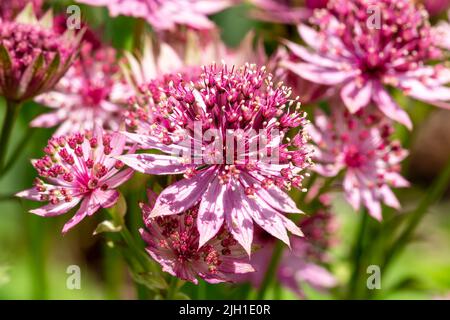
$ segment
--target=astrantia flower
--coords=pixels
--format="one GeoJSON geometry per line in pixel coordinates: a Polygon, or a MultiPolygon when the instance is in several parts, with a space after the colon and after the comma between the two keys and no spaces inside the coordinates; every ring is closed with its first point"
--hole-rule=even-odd
{"type": "Polygon", "coordinates": [[[68,69],[75,54],[82,33],[77,37],[72,37],[70,31],[64,35],[59,35],[51,29],[52,19],[51,14],[47,14],[39,22],[35,17],[30,4],[14,21],[6,21],[0,22],[0,95],[4,96],[7,100],[20,102],[31,98],[52,88],[68,69]]]}
{"type": "Polygon", "coordinates": [[[256,5],[258,9],[254,12],[253,16],[259,19],[267,21],[291,24],[296,24],[307,19],[311,16],[314,9],[326,7],[328,0],[256,0],[252,0],[252,3],[256,5]]]}
{"type": "Polygon", "coordinates": [[[12,20],[19,13],[25,8],[28,3],[31,3],[35,12],[39,14],[42,6],[43,0],[2,0],[0,3],[0,19],[7,20],[12,20]]]}
{"type": "Polygon", "coordinates": [[[450,8],[450,0],[422,0],[422,1],[425,7],[431,16],[435,16],[446,11],[446,10],[450,8]]]}
{"type": "Polygon", "coordinates": [[[298,63],[286,62],[285,66],[301,77],[313,82],[337,87],[346,106],[352,113],[373,103],[388,117],[411,128],[412,124],[408,114],[398,106],[387,91],[387,86],[396,87],[411,97],[443,106],[441,102],[450,101],[450,89],[444,85],[450,81],[450,71],[441,65],[431,66],[425,64],[431,60],[440,60],[443,56],[438,46],[437,39],[429,24],[426,11],[415,7],[411,0],[330,0],[327,9],[316,10],[311,20],[315,29],[301,24],[298,31],[309,48],[286,41],[291,51],[305,62],[298,63]]]}
{"type": "Polygon", "coordinates": [[[199,247],[199,233],[196,226],[196,221],[198,217],[198,205],[181,214],[153,218],[149,217],[155,199],[150,192],[150,205],[141,204],[146,230],[141,229],[141,234],[147,245],[146,249],[153,259],[160,263],[164,271],[172,275],[197,284],[199,277],[210,283],[217,283],[231,281],[230,275],[246,273],[254,271],[243,249],[225,228],[221,228],[216,237],[199,247]]]}
{"type": "Polygon", "coordinates": [[[264,70],[249,65],[239,68],[219,67],[212,65],[205,68],[200,80],[195,83],[185,83],[181,78],[176,87],[172,82],[166,90],[165,96],[154,109],[147,134],[127,134],[128,138],[136,142],[144,149],[156,149],[166,153],[177,152],[177,155],[145,154],[126,155],[118,158],[136,170],[149,174],[184,174],[184,178],[165,189],[160,195],[151,216],[156,216],[181,213],[200,203],[197,223],[201,246],[214,237],[225,224],[235,239],[250,253],[253,236],[253,220],[269,233],[289,244],[287,229],[298,236],[301,232],[283,213],[299,213],[294,201],[284,192],[292,187],[301,187],[302,177],[299,173],[310,164],[309,153],[305,146],[306,137],[302,130],[306,122],[304,113],[299,110],[299,103],[289,100],[290,89],[281,85],[275,86],[264,70]],[[285,133],[294,127],[300,132],[292,139],[284,139],[285,133]]]}
{"type": "Polygon", "coordinates": [[[123,154],[126,139],[118,133],[111,134],[105,133],[99,128],[92,132],[80,133],[64,136],[51,138],[47,146],[44,150],[46,154],[43,158],[33,161],[33,165],[42,179],[36,178],[33,188],[20,192],[16,196],[36,201],[49,202],[46,206],[29,211],[37,215],[47,217],[56,216],[66,213],[76,206],[81,202],[80,207],[71,220],[66,223],[63,229],[63,233],[67,232],[87,216],[91,216],[100,209],[113,206],[118,201],[119,193],[116,189],[133,175],[133,169],[123,169],[123,163],[113,157],[123,154]]]}
{"type": "MultiPolygon", "coordinates": [[[[38,117],[31,122],[32,127],[51,127],[59,125],[55,135],[60,135],[85,130],[92,130],[95,124],[99,124],[105,129],[118,130],[121,118],[120,114],[126,104],[127,91],[126,86],[121,80],[116,62],[116,51],[112,48],[102,47],[92,52],[92,43],[84,42],[79,57],[65,75],[51,91],[37,97],[36,101],[55,110],[51,112],[38,117]]],[[[129,90],[128,95],[133,92],[129,90]]]]}
{"type": "Polygon", "coordinates": [[[314,169],[320,174],[327,177],[335,177],[340,171],[345,170],[345,175],[343,185],[346,199],[356,211],[362,206],[366,207],[371,215],[378,220],[382,220],[381,207],[381,202],[393,208],[399,209],[400,205],[390,187],[405,187],[409,184],[400,174],[400,163],[407,155],[407,151],[401,148],[398,142],[389,142],[389,136],[393,130],[390,125],[379,121],[380,115],[360,111],[352,115],[347,111],[336,110],[330,118],[320,112],[315,117],[314,126],[310,126],[309,133],[316,146],[314,154],[315,165],[314,169]]]}
{"type": "Polygon", "coordinates": [[[233,4],[234,0],[216,0],[212,1],[204,0],[77,0],[77,2],[97,6],[107,6],[109,10],[110,15],[114,17],[120,15],[128,16],[145,19],[151,26],[157,30],[173,30],[178,25],[186,25],[193,28],[200,29],[212,28],[214,25],[206,16],[216,13],[228,7],[233,4]]]}

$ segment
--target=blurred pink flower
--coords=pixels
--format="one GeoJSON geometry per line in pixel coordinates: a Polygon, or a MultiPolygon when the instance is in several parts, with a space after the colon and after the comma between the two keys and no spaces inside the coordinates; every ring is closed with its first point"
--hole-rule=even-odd
{"type": "MultiPolygon", "coordinates": [[[[284,286],[290,289],[300,297],[304,298],[304,294],[303,289],[304,285],[308,285],[318,290],[323,291],[336,286],[337,282],[336,278],[330,273],[325,266],[329,261],[328,250],[335,244],[336,240],[334,235],[337,227],[336,222],[333,215],[329,213],[329,206],[322,206],[317,212],[303,220],[298,226],[304,231],[305,238],[291,237],[291,250],[284,250],[277,272],[277,280],[284,286]]],[[[275,242],[273,238],[269,238],[265,232],[260,231],[257,235],[255,242],[255,247],[260,247],[254,253],[250,261],[255,268],[255,272],[236,276],[235,279],[239,282],[250,281],[256,288],[260,287],[268,268],[268,264],[274,252],[275,242]]]]}
{"type": "Polygon", "coordinates": [[[316,115],[314,121],[314,126],[309,126],[309,132],[315,145],[313,156],[315,163],[314,170],[325,177],[336,177],[342,170],[346,170],[343,185],[346,199],[356,211],[363,205],[367,208],[371,216],[378,220],[382,220],[381,207],[382,202],[391,207],[399,209],[400,204],[390,187],[408,187],[408,183],[400,174],[400,163],[408,154],[406,150],[402,149],[398,142],[390,142],[389,137],[393,130],[391,126],[385,122],[379,120],[382,116],[361,110],[352,115],[342,108],[335,108],[333,114],[329,117],[319,111],[316,115]]]}
{"type": "Polygon", "coordinates": [[[410,0],[384,0],[380,1],[370,0],[330,0],[327,9],[316,10],[311,22],[317,30],[301,23],[298,31],[309,48],[285,40],[288,49],[304,61],[297,63],[286,61],[283,65],[301,77],[313,82],[338,88],[342,99],[349,110],[353,113],[373,102],[386,116],[411,128],[412,124],[408,114],[398,106],[389,93],[386,86],[394,86],[413,98],[443,107],[450,108],[450,88],[445,86],[450,80],[450,70],[441,65],[425,65],[429,61],[442,59],[443,55],[438,46],[437,39],[429,24],[425,10],[416,8],[410,0]]]}
{"type": "Polygon", "coordinates": [[[197,275],[209,283],[217,283],[231,281],[230,275],[246,273],[254,271],[244,250],[237,243],[229,232],[223,226],[216,237],[199,247],[199,233],[196,226],[198,215],[198,205],[181,214],[152,218],[150,214],[157,197],[149,192],[150,204],[141,204],[146,228],[141,230],[141,234],[147,245],[146,249],[153,259],[162,265],[164,271],[182,279],[198,284],[197,275]]]}
{"type": "Polygon", "coordinates": [[[319,8],[325,8],[327,4],[328,0],[309,0],[303,1],[281,0],[250,0],[257,8],[257,9],[253,11],[253,17],[265,21],[289,24],[296,24],[306,20],[311,17],[313,10],[319,8]]]}
{"type": "Polygon", "coordinates": [[[448,11],[448,21],[441,21],[436,25],[434,29],[437,37],[438,39],[438,45],[442,48],[446,50],[450,50],[450,11],[448,11]]]}
{"type": "Polygon", "coordinates": [[[33,188],[17,193],[16,196],[36,201],[49,202],[46,206],[29,211],[40,216],[49,217],[61,215],[69,211],[81,202],[80,207],[73,217],[65,225],[62,231],[64,234],[76,225],[87,216],[91,216],[100,209],[113,206],[118,201],[119,193],[116,189],[133,175],[133,169],[121,170],[124,164],[114,158],[114,157],[123,153],[125,145],[125,137],[118,133],[111,134],[105,133],[99,127],[95,131],[51,138],[47,146],[44,150],[46,154],[43,158],[32,162],[40,177],[44,178],[48,183],[37,177],[33,188]]]}
{"type": "Polygon", "coordinates": [[[309,150],[305,148],[306,140],[302,130],[306,122],[304,113],[300,111],[299,102],[289,100],[290,88],[274,85],[265,70],[248,65],[238,68],[212,65],[203,68],[204,72],[196,83],[187,83],[180,79],[177,85],[171,82],[164,92],[165,98],[156,105],[146,134],[125,133],[129,139],[139,144],[142,149],[157,149],[167,154],[137,154],[118,157],[125,163],[136,170],[148,174],[184,174],[184,178],[165,189],[160,195],[151,216],[178,214],[185,211],[200,202],[198,225],[201,246],[217,234],[224,223],[234,237],[250,255],[253,236],[253,221],[274,236],[289,244],[287,230],[299,236],[302,232],[282,213],[300,213],[294,202],[283,190],[301,186],[302,178],[301,171],[310,165],[309,150]],[[265,156],[250,146],[259,139],[267,139],[266,151],[279,150],[278,163],[271,162],[269,153],[265,156]],[[286,132],[295,127],[300,133],[283,143],[286,132]],[[224,143],[229,139],[237,140],[239,134],[242,140],[238,141],[239,151],[224,143]],[[173,155],[173,151],[182,152],[181,156],[173,155]],[[206,138],[205,134],[214,136],[206,138]]]}
{"type": "Polygon", "coordinates": [[[216,0],[212,1],[208,0],[77,0],[77,2],[95,6],[107,6],[112,17],[122,15],[145,19],[151,26],[157,30],[173,30],[178,25],[186,25],[192,28],[199,29],[206,29],[213,28],[214,24],[207,18],[207,16],[218,12],[234,4],[236,0],[216,0]]]}
{"type": "Polygon", "coordinates": [[[0,3],[0,19],[7,20],[13,20],[17,14],[21,12],[26,6],[30,2],[33,6],[34,11],[38,16],[40,15],[43,2],[43,0],[2,0],[0,3]]]}
{"type": "Polygon", "coordinates": [[[82,46],[80,55],[66,74],[51,91],[36,97],[35,101],[53,109],[53,111],[39,116],[30,123],[32,127],[50,127],[59,126],[54,135],[59,135],[86,130],[92,130],[96,124],[100,124],[104,129],[118,130],[121,119],[121,113],[127,101],[126,97],[132,93],[122,80],[119,74],[116,59],[116,51],[112,48],[102,48],[92,51],[92,44],[86,41],[82,46]]]}
{"type": "Polygon", "coordinates": [[[0,21],[0,95],[11,101],[24,101],[51,89],[65,73],[70,66],[77,51],[82,33],[75,37],[69,31],[63,35],[57,34],[52,28],[52,18],[51,13],[46,14],[41,20],[37,20],[30,3],[13,21],[0,21]]]}

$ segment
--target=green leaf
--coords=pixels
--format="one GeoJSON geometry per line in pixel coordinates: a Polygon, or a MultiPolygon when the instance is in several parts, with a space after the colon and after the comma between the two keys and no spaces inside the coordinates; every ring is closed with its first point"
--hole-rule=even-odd
{"type": "Polygon", "coordinates": [[[132,276],[133,278],[136,282],[145,286],[151,290],[155,291],[156,290],[165,290],[168,288],[168,284],[160,274],[147,272],[148,273],[140,273],[132,272],[132,276]]]}
{"type": "Polygon", "coordinates": [[[177,292],[174,296],[174,300],[191,300],[190,297],[185,294],[181,292],[177,292]]]}

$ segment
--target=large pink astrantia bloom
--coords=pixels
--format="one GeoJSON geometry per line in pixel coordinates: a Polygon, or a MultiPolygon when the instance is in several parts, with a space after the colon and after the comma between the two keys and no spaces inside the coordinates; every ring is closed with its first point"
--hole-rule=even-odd
{"type": "Polygon", "coordinates": [[[121,118],[121,112],[126,104],[126,96],[132,92],[126,89],[126,85],[121,79],[116,61],[116,51],[112,48],[99,48],[93,52],[91,42],[84,42],[79,57],[65,75],[52,90],[35,98],[35,101],[53,109],[52,112],[39,116],[30,123],[32,127],[49,127],[60,126],[54,135],[60,135],[85,130],[92,130],[96,124],[100,124],[104,129],[118,130],[121,118]]]}
{"type": "Polygon", "coordinates": [[[303,1],[283,0],[252,0],[251,2],[258,8],[253,13],[254,17],[265,21],[292,24],[296,24],[306,20],[311,16],[314,9],[326,7],[328,0],[307,0],[303,1]]]}
{"type": "Polygon", "coordinates": [[[224,227],[219,231],[217,236],[206,243],[199,248],[199,233],[196,226],[196,221],[198,217],[198,206],[193,207],[182,214],[151,218],[150,215],[152,207],[157,198],[149,191],[150,204],[141,204],[146,230],[141,229],[141,234],[147,245],[146,249],[153,259],[160,263],[164,271],[182,279],[198,284],[197,275],[209,283],[217,283],[231,281],[230,275],[246,273],[254,271],[244,250],[224,227]]]}
{"type": "Polygon", "coordinates": [[[119,157],[126,164],[138,171],[149,174],[184,174],[184,178],[165,189],[160,195],[151,216],[178,214],[200,203],[197,223],[201,246],[214,237],[225,224],[233,236],[250,255],[253,236],[253,220],[269,233],[289,244],[287,229],[297,235],[301,235],[301,230],[285,217],[283,213],[299,213],[295,203],[284,191],[294,187],[300,187],[303,176],[299,173],[310,164],[309,149],[305,148],[306,137],[302,130],[306,122],[304,113],[299,110],[299,103],[289,100],[290,89],[281,85],[274,85],[265,70],[248,65],[238,68],[212,65],[204,68],[204,72],[196,83],[181,80],[175,86],[173,81],[165,91],[163,99],[153,108],[146,134],[125,134],[130,139],[136,142],[144,149],[157,149],[167,154],[138,154],[119,157]],[[294,127],[300,131],[293,139],[284,139],[285,133],[294,127]],[[259,151],[252,147],[257,140],[261,141],[259,151]],[[237,142],[238,150],[233,147],[238,136],[242,138],[237,142]],[[274,158],[279,154],[278,161],[269,161],[274,158]],[[178,155],[166,155],[175,151],[178,155]]]}
{"type": "Polygon", "coordinates": [[[144,19],[153,27],[157,30],[172,30],[178,25],[186,25],[193,28],[200,29],[206,29],[213,28],[214,24],[206,16],[216,13],[230,6],[237,1],[231,0],[216,0],[212,1],[208,0],[77,0],[77,2],[97,6],[107,6],[112,17],[121,15],[144,19]]]}
{"type": "Polygon", "coordinates": [[[31,3],[35,12],[39,15],[42,7],[43,0],[2,0],[0,3],[0,19],[7,20],[13,20],[17,14],[21,12],[25,8],[28,3],[31,3]]]}
{"type": "Polygon", "coordinates": [[[33,188],[18,193],[16,196],[36,201],[48,202],[50,203],[40,208],[29,211],[40,216],[49,217],[56,216],[66,213],[81,202],[80,207],[73,217],[64,226],[63,233],[67,232],[87,216],[91,216],[100,209],[111,207],[118,201],[119,193],[116,189],[133,175],[133,169],[123,169],[123,163],[113,157],[123,153],[125,146],[125,137],[118,133],[109,134],[104,132],[98,127],[94,132],[76,133],[65,136],[51,138],[47,146],[44,150],[46,154],[43,158],[33,161],[33,165],[44,180],[37,178],[33,188]]]}
{"type": "Polygon", "coordinates": [[[31,3],[12,21],[0,21],[0,95],[11,101],[21,102],[51,89],[65,73],[69,67],[77,51],[82,32],[75,38],[72,32],[68,32],[63,35],[57,34],[52,28],[52,18],[51,13],[46,14],[40,21],[36,18],[31,3]]]}
{"type": "Polygon", "coordinates": [[[314,16],[311,20],[313,27],[301,24],[298,31],[308,47],[286,41],[287,45],[293,53],[304,61],[298,63],[286,62],[285,66],[301,77],[314,82],[338,88],[342,99],[349,110],[353,113],[373,102],[388,117],[411,128],[412,124],[408,114],[398,106],[389,93],[387,86],[396,87],[411,97],[441,106],[449,107],[450,89],[444,85],[450,81],[450,71],[441,65],[425,65],[431,60],[440,59],[444,56],[438,47],[437,38],[429,24],[426,11],[415,7],[411,0],[330,0],[327,9],[315,10],[314,16]]]}
{"type": "Polygon", "coordinates": [[[363,205],[375,219],[382,220],[381,202],[396,209],[400,209],[400,204],[390,187],[405,187],[409,184],[400,174],[400,163],[407,155],[407,151],[401,148],[398,142],[389,142],[389,136],[393,130],[389,124],[380,121],[381,115],[371,114],[362,110],[352,115],[341,107],[336,109],[333,115],[329,117],[322,113],[318,112],[315,118],[314,125],[309,127],[309,132],[315,145],[314,159],[316,163],[314,170],[325,177],[333,177],[338,175],[340,171],[345,170],[345,175],[343,185],[346,199],[356,211],[363,205]]]}

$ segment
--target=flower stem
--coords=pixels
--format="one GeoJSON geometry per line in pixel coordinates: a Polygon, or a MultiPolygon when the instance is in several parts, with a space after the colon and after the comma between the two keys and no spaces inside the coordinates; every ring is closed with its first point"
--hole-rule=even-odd
{"type": "Polygon", "coordinates": [[[355,240],[353,249],[350,260],[353,261],[353,269],[352,274],[349,281],[348,290],[347,294],[349,299],[353,299],[357,296],[358,286],[358,280],[360,276],[362,268],[363,256],[363,251],[364,247],[363,242],[367,227],[368,221],[368,214],[364,208],[360,213],[361,215],[361,220],[358,232],[357,232],[355,240]]]}
{"type": "Polygon", "coordinates": [[[262,283],[257,295],[257,299],[260,300],[264,299],[266,292],[268,288],[271,284],[276,274],[276,271],[282,256],[283,250],[284,249],[283,245],[284,244],[279,241],[277,241],[269,266],[266,272],[262,283]]]}
{"type": "Polygon", "coordinates": [[[4,174],[4,164],[8,150],[8,146],[13,127],[18,114],[19,114],[21,103],[7,100],[6,103],[6,112],[0,136],[0,176],[4,174]]]}
{"type": "Polygon", "coordinates": [[[450,157],[444,169],[439,175],[438,175],[429,188],[416,209],[410,214],[410,218],[407,225],[398,238],[393,243],[386,253],[383,262],[381,266],[381,270],[385,271],[392,261],[394,257],[398,255],[406,246],[413,235],[415,230],[427,212],[431,205],[438,201],[444,194],[450,182],[450,157]]]}

